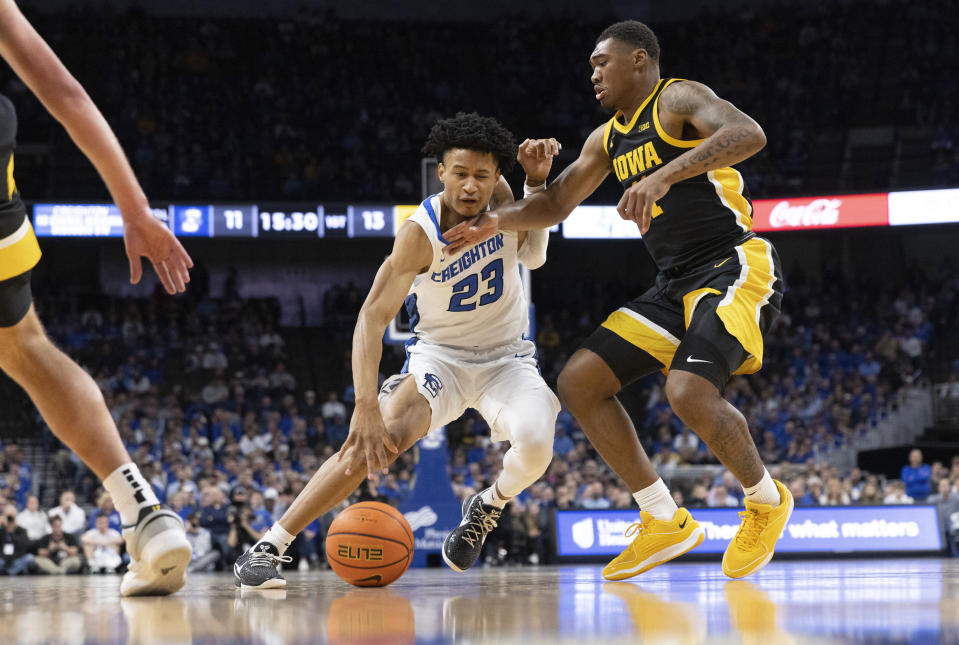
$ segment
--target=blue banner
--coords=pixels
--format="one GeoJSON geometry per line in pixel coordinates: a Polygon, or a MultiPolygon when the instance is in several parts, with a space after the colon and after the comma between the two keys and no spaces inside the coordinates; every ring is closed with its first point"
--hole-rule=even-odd
{"type": "MultiPolygon", "coordinates": [[[[931,505],[916,506],[796,507],[782,537],[776,546],[777,553],[848,553],[868,551],[940,551],[944,546],[936,507],[931,505]]],[[[619,554],[633,538],[625,538],[625,531],[632,524],[640,521],[639,511],[616,510],[594,511],[556,511],[557,550],[558,556],[611,556],[619,554]]],[[[739,509],[727,508],[692,509],[692,516],[699,522],[705,533],[704,541],[694,553],[722,553],[740,526],[739,509]]]]}
{"type": "Polygon", "coordinates": [[[445,428],[439,428],[417,443],[418,457],[415,473],[415,485],[409,496],[400,506],[400,510],[410,524],[414,537],[414,553],[411,566],[426,566],[428,554],[441,554],[444,540],[450,531],[459,525],[462,517],[461,504],[452,491],[448,469],[449,457],[445,435],[445,428]]]}
{"type": "Polygon", "coordinates": [[[121,237],[123,233],[123,220],[118,208],[111,204],[35,204],[33,210],[33,226],[37,237],[58,236],[106,237],[121,237]]]}

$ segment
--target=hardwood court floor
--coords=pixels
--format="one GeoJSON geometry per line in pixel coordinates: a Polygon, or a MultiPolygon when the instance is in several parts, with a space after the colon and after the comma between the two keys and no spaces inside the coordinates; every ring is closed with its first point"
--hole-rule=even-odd
{"type": "Polygon", "coordinates": [[[328,572],[290,573],[286,591],[237,591],[229,574],[193,575],[182,592],[167,598],[119,599],[117,577],[3,577],[0,592],[0,643],[231,643],[272,645],[282,643],[525,643],[762,643],[959,643],[959,560],[940,559],[832,561],[776,561],[749,580],[731,581],[723,575],[718,562],[667,565],[650,571],[631,582],[604,583],[598,566],[481,569],[460,575],[446,569],[414,569],[385,589],[355,589],[328,572]]]}

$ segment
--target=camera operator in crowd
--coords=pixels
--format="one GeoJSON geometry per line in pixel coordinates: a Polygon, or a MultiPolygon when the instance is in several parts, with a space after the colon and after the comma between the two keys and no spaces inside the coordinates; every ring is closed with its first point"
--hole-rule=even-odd
{"type": "Polygon", "coordinates": [[[34,556],[32,552],[32,544],[25,529],[17,525],[17,510],[13,504],[7,504],[4,508],[2,519],[0,523],[0,574],[15,575],[28,572],[34,568],[34,556]]]}

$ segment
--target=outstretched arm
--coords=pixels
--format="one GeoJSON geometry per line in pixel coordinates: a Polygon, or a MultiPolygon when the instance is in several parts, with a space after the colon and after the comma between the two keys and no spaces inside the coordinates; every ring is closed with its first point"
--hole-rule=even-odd
{"type": "Polygon", "coordinates": [[[162,283],[169,293],[184,291],[189,278],[188,269],[194,265],[185,250],[165,226],[153,217],[146,198],[113,132],[86,92],[23,15],[13,0],[0,0],[0,54],[43,104],[54,118],[63,125],[75,143],[91,161],[104,181],[125,222],[125,242],[131,269],[131,283],[137,283],[141,275],[140,256],[147,256],[154,265],[162,283]]]}
{"type": "Polygon", "coordinates": [[[753,155],[764,147],[766,140],[763,130],[754,120],[727,101],[720,99],[708,86],[692,81],[684,81],[672,84],[663,91],[657,103],[659,119],[667,133],[680,140],[686,133],[704,140],[656,171],[648,175],[625,191],[617,207],[622,218],[636,221],[642,235],[648,231],[655,202],[667,193],[673,183],[739,162],[753,155]]]}
{"type": "Polygon", "coordinates": [[[610,172],[609,159],[603,147],[603,135],[605,126],[600,126],[589,136],[577,160],[563,171],[545,190],[520,201],[499,208],[457,225],[443,235],[450,243],[446,248],[446,253],[454,253],[491,236],[499,229],[524,231],[547,228],[562,221],[587,197],[592,194],[610,172]]]}
{"type": "Polygon", "coordinates": [[[378,369],[382,353],[383,335],[388,324],[401,307],[417,274],[432,262],[432,250],[426,235],[416,223],[407,221],[399,230],[392,253],[379,268],[370,291],[360,310],[353,337],[352,362],[355,397],[355,408],[350,424],[349,435],[340,452],[340,459],[347,458],[347,474],[366,463],[368,474],[373,475],[378,470],[386,471],[389,465],[386,449],[396,454],[398,450],[386,429],[378,403],[378,369]]]}

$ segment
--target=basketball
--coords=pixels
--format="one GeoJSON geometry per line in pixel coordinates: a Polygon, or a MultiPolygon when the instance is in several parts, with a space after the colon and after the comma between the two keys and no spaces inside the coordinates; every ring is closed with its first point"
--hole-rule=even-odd
{"type": "Polygon", "coordinates": [[[413,552],[413,536],[411,527],[401,513],[391,506],[377,502],[360,502],[345,509],[334,519],[326,539],[326,555],[331,568],[344,580],[356,586],[375,587],[388,585],[400,577],[408,568],[413,552]]]}

